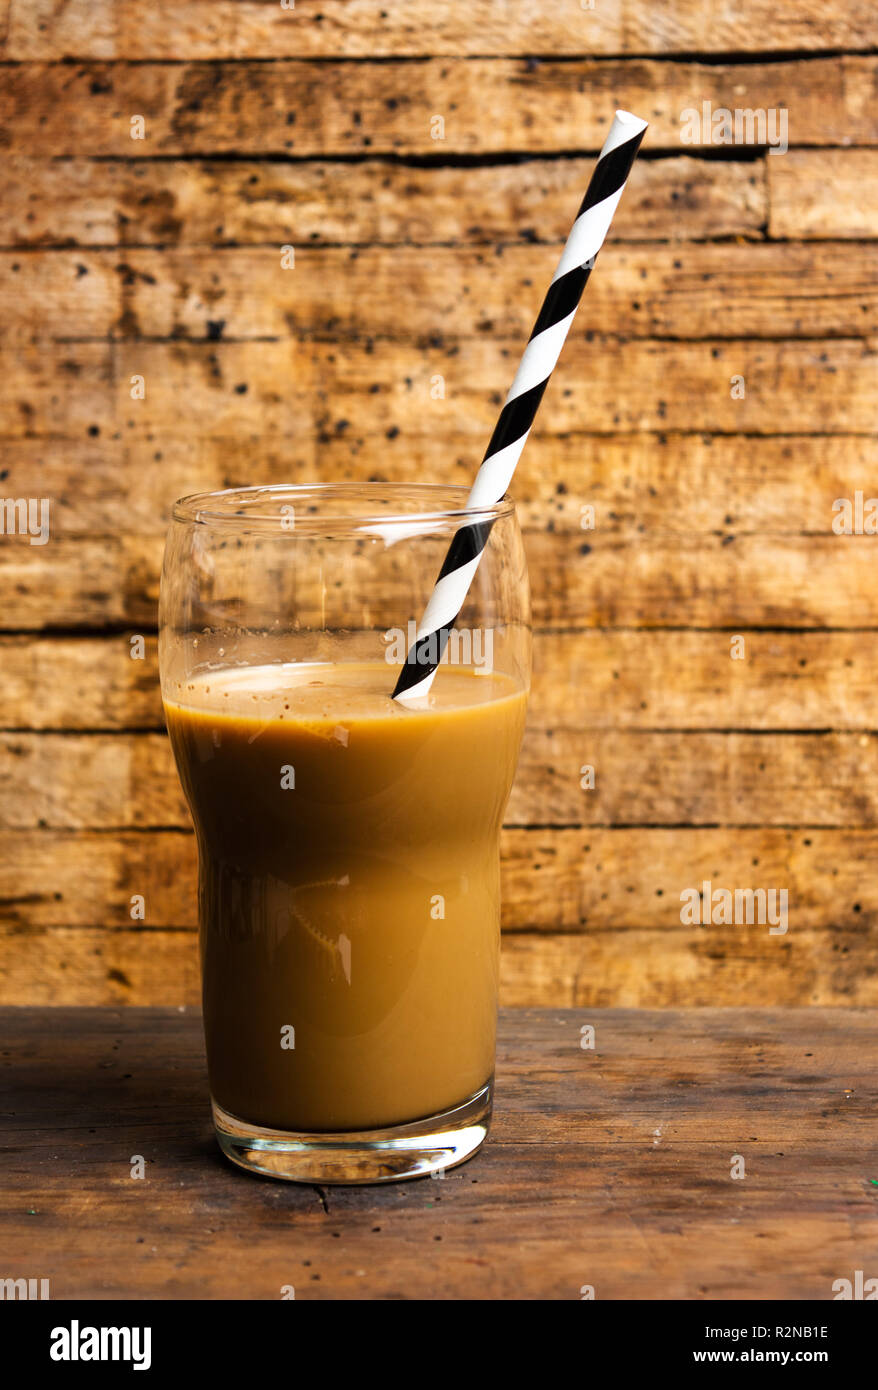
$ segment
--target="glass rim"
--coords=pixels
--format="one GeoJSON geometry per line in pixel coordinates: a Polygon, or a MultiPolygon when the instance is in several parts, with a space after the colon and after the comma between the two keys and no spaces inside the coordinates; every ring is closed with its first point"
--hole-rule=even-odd
{"type": "Polygon", "coordinates": [[[465,505],[470,489],[458,484],[433,484],[344,480],[330,483],[278,484],[255,485],[188,494],[173,503],[172,516],[173,521],[206,526],[226,525],[237,527],[253,523],[275,529],[288,518],[275,512],[261,511],[246,504],[267,496],[280,505],[287,498],[292,505],[296,500],[335,499],[363,494],[365,506],[351,511],[330,509],[310,512],[301,516],[294,513],[294,524],[286,528],[291,536],[306,529],[319,530],[327,525],[352,527],[423,524],[442,522],[492,522],[515,512],[515,501],[507,494],[496,503],[469,508],[465,505]],[[379,494],[390,493],[423,495],[425,508],[413,511],[381,510],[367,503],[368,493],[379,494]],[[460,505],[442,507],[430,504],[440,495],[459,498],[460,505]]]}

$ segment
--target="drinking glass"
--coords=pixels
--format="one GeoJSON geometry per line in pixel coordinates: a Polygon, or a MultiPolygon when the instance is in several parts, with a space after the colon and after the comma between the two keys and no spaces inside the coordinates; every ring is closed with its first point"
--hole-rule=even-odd
{"type": "Polygon", "coordinates": [[[184,498],[174,506],[163,566],[160,609],[160,661],[163,702],[176,763],[195,826],[199,861],[199,927],[205,1040],[215,1132],[221,1148],[236,1165],[275,1177],[318,1183],[376,1182],[431,1173],[467,1160],[486,1138],[492,1104],[500,928],[499,835],[523,732],[531,656],[529,593],[522,540],[511,500],[467,513],[465,488],[340,483],[236,489],[184,498]],[[489,527],[488,543],[428,694],[398,702],[390,694],[450,542],[464,521],[489,527]]]}

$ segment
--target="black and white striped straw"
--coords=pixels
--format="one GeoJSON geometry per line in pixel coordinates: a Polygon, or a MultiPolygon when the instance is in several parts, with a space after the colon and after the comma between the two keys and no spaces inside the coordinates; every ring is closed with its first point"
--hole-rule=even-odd
{"type": "MultiPolygon", "coordinates": [[[[597,254],[601,248],[648,123],[627,112],[617,111],[494,431],[466,504],[473,511],[494,506],[505,494],[535,418],[541,400],[570,327],[597,254]]],[[[462,525],[454,536],[395,687],[392,697],[403,701],[427,694],[489,537],[491,520],[462,525]]]]}

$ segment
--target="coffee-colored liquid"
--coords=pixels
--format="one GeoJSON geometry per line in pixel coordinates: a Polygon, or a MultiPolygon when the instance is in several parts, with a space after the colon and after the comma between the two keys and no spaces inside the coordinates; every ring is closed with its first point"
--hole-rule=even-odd
{"type": "Polygon", "coordinates": [[[510,677],[442,666],[429,696],[411,709],[389,699],[393,672],[385,663],[224,668],[164,692],[170,737],[198,833],[204,1017],[212,1096],[226,1111],[250,1123],[279,1129],[341,1131],[391,1126],[448,1109],[480,1090],[493,1072],[499,939],[499,828],[512,782],[524,723],[526,694],[510,677]]]}

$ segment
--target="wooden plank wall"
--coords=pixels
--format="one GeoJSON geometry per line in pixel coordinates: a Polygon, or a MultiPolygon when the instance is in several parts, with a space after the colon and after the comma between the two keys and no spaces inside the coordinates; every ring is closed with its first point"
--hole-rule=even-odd
{"type": "Polygon", "coordinates": [[[468,481],[483,447],[615,104],[649,118],[648,139],[516,478],[534,588],[536,674],[529,731],[504,835],[505,1003],[615,1005],[869,1003],[877,1002],[878,590],[872,536],[833,534],[833,499],[875,490],[878,127],[874,11],[865,1],[745,0],[733,7],[640,0],[447,0],[297,0],[294,6],[214,0],[14,0],[2,5],[0,273],[1,495],[52,499],[50,542],[0,536],[0,1001],[182,1003],[197,998],[192,838],[161,723],[154,640],[161,539],[171,499],[190,490],[240,483],[342,477],[468,481]],[[681,925],[680,892],[707,879],[722,887],[788,889],[789,928],[681,925]],[[790,149],[682,142],[681,114],[711,107],[786,111],[790,149]],[[146,896],[146,922],[130,920],[131,894],[146,896]],[[131,634],[146,636],[146,660],[130,659],[131,634]],[[596,767],[595,790],[579,786],[584,763],[596,767]],[[280,269],[281,246],[295,247],[295,269],[280,269]],[[130,399],[133,374],[146,380],[145,399],[130,399]],[[589,503],[598,523],[586,536],[580,522],[589,503]],[[446,379],[445,399],[429,394],[434,374],[446,379]]]}

